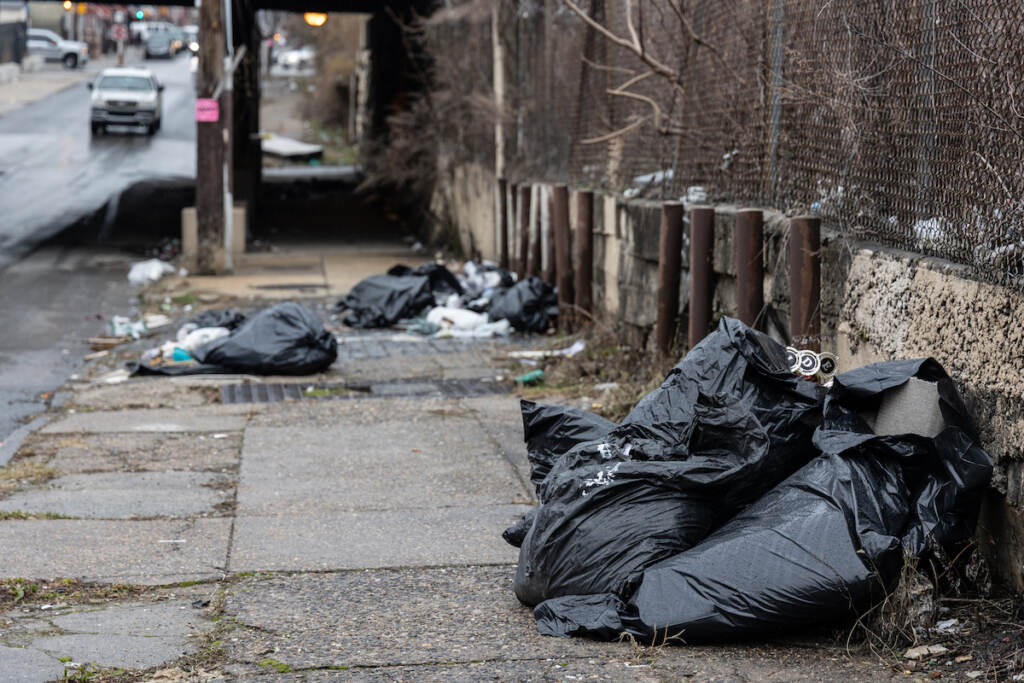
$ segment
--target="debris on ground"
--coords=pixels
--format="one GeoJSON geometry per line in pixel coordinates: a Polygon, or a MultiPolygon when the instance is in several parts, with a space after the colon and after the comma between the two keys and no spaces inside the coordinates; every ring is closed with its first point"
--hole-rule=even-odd
{"type": "MultiPolygon", "coordinates": [[[[878,599],[879,589],[893,586],[907,557],[918,558],[965,543],[972,536],[980,499],[992,470],[952,380],[932,359],[879,363],[835,376],[831,390],[790,372],[784,346],[728,317],[671,371],[662,386],[641,400],[626,418],[599,436],[584,428],[577,437],[552,427],[561,439],[547,472],[534,471],[540,503],[522,543],[514,589],[521,602],[534,607],[539,630],[548,635],[652,639],[656,629],[684,633],[687,643],[762,634],[850,616],[878,599]],[[870,425],[903,425],[902,429],[873,430],[870,425]],[[937,414],[942,426],[938,433],[930,433],[937,414]]],[[[530,406],[524,405],[524,425],[528,426],[530,406]]]]}
{"type": "Polygon", "coordinates": [[[175,339],[143,354],[141,362],[131,366],[133,374],[146,375],[235,374],[248,373],[259,375],[310,375],[326,370],[337,359],[337,339],[323,325],[315,313],[295,302],[285,302],[265,309],[248,318],[232,311],[205,312],[181,328],[175,339]]]}
{"type": "Polygon", "coordinates": [[[394,326],[404,321],[411,332],[424,335],[489,337],[505,335],[511,331],[545,333],[557,318],[557,294],[554,288],[533,276],[517,283],[515,274],[490,262],[468,261],[454,272],[441,263],[431,262],[414,269],[398,264],[384,274],[370,276],[359,282],[335,307],[336,312],[344,313],[343,322],[350,327],[373,328],[394,326]]]}
{"type": "Polygon", "coordinates": [[[167,275],[175,272],[176,268],[171,264],[159,259],[149,259],[149,260],[138,262],[134,264],[129,271],[128,278],[130,284],[140,286],[151,284],[157,282],[167,275]]]}

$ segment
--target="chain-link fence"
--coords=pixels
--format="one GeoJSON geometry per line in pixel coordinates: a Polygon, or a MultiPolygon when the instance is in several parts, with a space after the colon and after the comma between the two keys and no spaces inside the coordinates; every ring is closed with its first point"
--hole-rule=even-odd
{"type": "MultiPolygon", "coordinates": [[[[705,194],[709,201],[754,204],[789,211],[818,213],[840,232],[969,264],[984,278],[1020,286],[1024,275],[1024,100],[1024,7],[1002,0],[493,0],[505,62],[504,126],[507,176],[512,180],[558,181],[666,199],[705,194]]],[[[466,55],[466,42],[435,27],[447,40],[427,40],[434,56],[466,55]]],[[[460,34],[478,38],[477,54],[491,54],[490,13],[483,28],[460,34]]],[[[489,57],[476,82],[462,84],[467,92],[486,92],[493,84],[489,57]]],[[[493,141],[477,135],[478,148],[459,148],[481,160],[494,159],[493,141]]]]}

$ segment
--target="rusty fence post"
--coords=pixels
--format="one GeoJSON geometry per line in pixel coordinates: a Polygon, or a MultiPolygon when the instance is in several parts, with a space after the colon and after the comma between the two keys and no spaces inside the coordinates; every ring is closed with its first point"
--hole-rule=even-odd
{"type": "Polygon", "coordinates": [[[575,284],[575,305],[577,309],[588,315],[592,315],[593,301],[592,287],[593,271],[593,208],[594,196],[592,191],[575,192],[576,206],[576,242],[577,264],[575,284]]]}
{"type": "Polygon", "coordinates": [[[517,265],[517,274],[520,279],[526,278],[528,271],[528,266],[530,239],[531,187],[527,183],[518,187],[519,198],[518,205],[519,227],[519,255],[517,265]]]}
{"type": "Polygon", "coordinates": [[[699,343],[710,331],[710,326],[714,291],[713,282],[714,212],[713,207],[693,207],[690,216],[690,280],[688,342],[691,349],[699,343]]]}
{"type": "Polygon", "coordinates": [[[506,179],[500,178],[498,181],[499,223],[499,246],[498,253],[499,267],[507,269],[509,266],[509,252],[508,241],[509,237],[508,214],[508,184],[506,179]]]}
{"type": "MultiPolygon", "coordinates": [[[[542,230],[543,242],[543,279],[547,284],[556,285],[555,239],[554,219],[555,215],[555,211],[554,186],[547,186],[547,231],[545,235],[542,230]]],[[[541,225],[543,228],[543,221],[541,225]]]]}
{"type": "Polygon", "coordinates": [[[790,330],[793,346],[820,351],[821,333],[820,306],[820,218],[812,216],[793,217],[790,222],[789,249],[790,311],[790,330]]]}
{"type": "Polygon", "coordinates": [[[574,317],[572,309],[575,300],[569,222],[569,191],[566,185],[555,185],[552,191],[552,206],[551,225],[554,242],[553,258],[555,267],[555,279],[558,289],[559,329],[568,330],[574,326],[574,317]]]}
{"type": "Polygon", "coordinates": [[[540,278],[543,260],[543,226],[544,186],[535,184],[533,196],[534,201],[531,211],[531,233],[530,264],[528,270],[528,275],[540,278]]]}
{"type": "Polygon", "coordinates": [[[764,280],[763,251],[763,211],[755,209],[744,209],[737,212],[734,239],[734,262],[736,274],[737,317],[745,324],[755,327],[764,304],[763,284],[764,280]]]}
{"type": "Polygon", "coordinates": [[[676,334],[679,305],[679,295],[681,272],[682,224],[683,207],[681,203],[675,202],[662,203],[659,246],[656,339],[658,351],[665,356],[671,351],[676,334]]]}

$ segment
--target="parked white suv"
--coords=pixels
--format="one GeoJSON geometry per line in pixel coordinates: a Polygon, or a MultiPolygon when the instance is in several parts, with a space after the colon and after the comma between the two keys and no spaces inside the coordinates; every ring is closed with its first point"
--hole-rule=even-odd
{"type": "Polygon", "coordinates": [[[27,46],[29,53],[41,56],[47,61],[60,61],[68,68],[72,69],[87,64],[89,56],[87,43],[65,40],[51,30],[32,28],[27,30],[27,46]]]}
{"type": "Polygon", "coordinates": [[[95,80],[87,85],[92,90],[91,103],[91,130],[94,135],[105,130],[110,125],[144,126],[150,136],[154,134],[160,129],[162,114],[162,93],[164,88],[149,69],[116,67],[104,69],[95,80]]]}

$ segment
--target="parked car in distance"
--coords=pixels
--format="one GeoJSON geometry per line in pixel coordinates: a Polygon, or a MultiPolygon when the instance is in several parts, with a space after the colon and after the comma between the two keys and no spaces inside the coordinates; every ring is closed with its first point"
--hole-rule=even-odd
{"type": "Polygon", "coordinates": [[[316,51],[313,46],[308,45],[295,49],[286,51],[280,54],[278,58],[278,64],[285,68],[292,69],[304,69],[312,67],[314,63],[316,55],[316,51]]]}
{"type": "Polygon", "coordinates": [[[52,31],[45,29],[29,28],[27,32],[27,47],[30,54],[40,55],[47,61],[60,61],[68,68],[72,69],[86,64],[89,58],[88,45],[84,42],[65,40],[52,31]]]}
{"type": "Polygon", "coordinates": [[[88,86],[92,91],[91,102],[91,131],[94,135],[105,130],[111,125],[144,126],[150,136],[160,129],[162,115],[162,93],[164,88],[149,69],[137,68],[114,67],[103,70],[88,86]]]}
{"type": "Polygon", "coordinates": [[[175,53],[178,53],[187,47],[187,41],[184,33],[178,26],[172,26],[169,30],[172,43],[175,53]]]}
{"type": "Polygon", "coordinates": [[[176,53],[172,34],[167,31],[154,31],[149,34],[145,41],[144,46],[145,58],[150,59],[160,57],[173,58],[176,53]]]}

